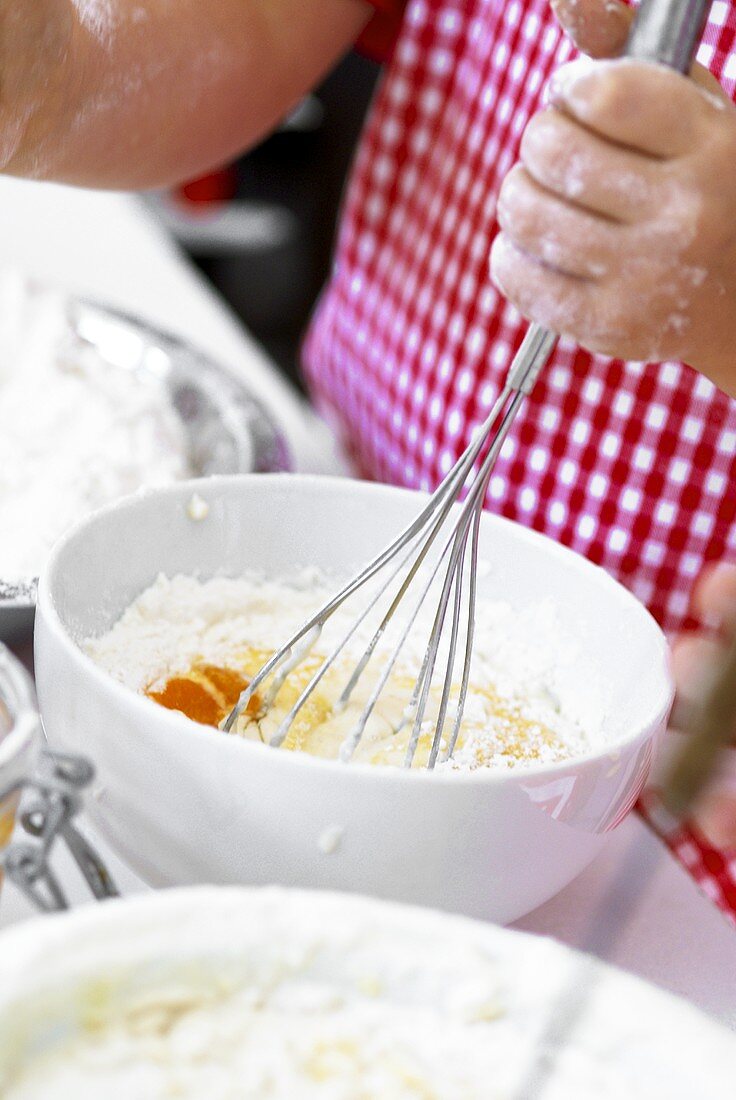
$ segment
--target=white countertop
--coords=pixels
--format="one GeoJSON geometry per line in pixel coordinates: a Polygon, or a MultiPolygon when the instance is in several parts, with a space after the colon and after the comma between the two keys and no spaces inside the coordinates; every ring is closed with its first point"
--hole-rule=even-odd
{"type": "MultiPolygon", "coordinates": [[[[77,190],[0,179],[0,236],[3,264],[146,316],[151,321],[187,337],[246,378],[283,427],[299,469],[320,472],[345,472],[326,430],[285,383],[233,315],[134,199],[114,194],[94,194],[77,190]]],[[[736,1029],[736,933],[638,816],[631,816],[611,837],[606,850],[584,874],[557,897],[517,924],[521,928],[555,937],[574,946],[580,946],[683,996],[736,1029]],[[601,943],[602,899],[609,911],[613,883],[627,913],[615,943],[601,943]]],[[[0,899],[0,928],[29,915],[30,909],[10,886],[0,899]]],[[[99,846],[124,893],[146,888],[103,846],[99,846]]],[[[68,859],[60,854],[57,868],[75,903],[85,896],[68,859]]]]}

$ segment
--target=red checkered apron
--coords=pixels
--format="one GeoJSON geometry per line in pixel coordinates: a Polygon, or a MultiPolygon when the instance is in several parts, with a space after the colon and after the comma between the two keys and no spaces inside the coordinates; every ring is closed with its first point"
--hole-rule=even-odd
{"type": "MultiPolygon", "coordinates": [[[[519,315],[496,291],[487,274],[490,245],[497,230],[495,204],[502,179],[516,160],[522,129],[542,104],[543,89],[552,71],[574,54],[544,0],[409,0],[391,59],[362,140],[346,198],[334,269],[305,343],[305,369],[318,406],[347,442],[367,477],[431,489],[455,461],[493,401],[526,327],[519,315]]],[[[736,404],[690,368],[674,362],[656,365],[594,357],[563,339],[506,441],[489,488],[487,508],[544,532],[603,566],[642,600],[668,632],[685,626],[690,589],[704,562],[736,556],[736,404]]],[[[706,847],[687,830],[666,839],[713,900],[736,918],[736,860],[706,847]]],[[[736,5],[714,2],[699,56],[733,96],[736,88],[736,5]]],[[[393,0],[375,1],[385,11],[393,0]]]]}

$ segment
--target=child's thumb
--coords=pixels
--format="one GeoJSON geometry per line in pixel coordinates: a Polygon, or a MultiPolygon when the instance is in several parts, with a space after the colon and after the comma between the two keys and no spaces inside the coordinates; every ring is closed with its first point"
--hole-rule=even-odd
{"type": "Polygon", "coordinates": [[[551,0],[551,6],[561,26],[581,52],[595,58],[614,57],[621,53],[625,45],[630,26],[636,11],[622,3],[617,3],[610,0],[551,0]]]}
{"type": "MultiPolygon", "coordinates": [[[[620,55],[624,49],[630,28],[637,10],[617,0],[550,0],[550,4],[561,27],[582,53],[594,58],[611,58],[620,55]]],[[[694,64],[690,74],[691,78],[703,88],[723,99],[727,98],[715,77],[699,64],[694,64]]]]}

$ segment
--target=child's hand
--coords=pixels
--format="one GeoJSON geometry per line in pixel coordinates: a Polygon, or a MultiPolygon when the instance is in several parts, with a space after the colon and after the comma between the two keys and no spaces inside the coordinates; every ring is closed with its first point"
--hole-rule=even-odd
{"type": "MultiPolygon", "coordinates": [[[[562,68],[550,82],[550,107],[532,118],[522,138],[521,161],[505,179],[498,201],[498,217],[502,230],[492,249],[492,275],[504,294],[529,318],[577,340],[592,351],[635,360],[682,359],[703,372],[724,389],[736,395],[736,111],[709,73],[696,66],[689,79],[656,65],[621,60],[593,61],[582,59],[562,68]]],[[[625,41],[630,12],[605,0],[557,0],[556,11],[565,28],[592,54],[617,53],[625,41]]]]}
{"type": "MultiPolygon", "coordinates": [[[[673,659],[679,701],[687,705],[688,700],[698,696],[707,677],[709,668],[718,657],[721,649],[736,633],[736,565],[721,564],[707,571],[696,586],[693,602],[694,613],[715,628],[715,636],[687,635],[679,639],[674,646],[673,659]]],[[[709,841],[719,847],[736,849],[736,747],[726,755],[720,776],[703,798],[696,810],[696,825],[709,841]]],[[[734,740],[736,743],[736,715],[734,721],[734,740]]]]}

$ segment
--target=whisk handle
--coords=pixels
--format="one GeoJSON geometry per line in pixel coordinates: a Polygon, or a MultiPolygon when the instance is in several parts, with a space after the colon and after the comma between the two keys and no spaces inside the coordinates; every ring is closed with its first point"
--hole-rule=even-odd
{"type": "Polygon", "coordinates": [[[711,0],[642,0],[624,51],[626,57],[639,60],[658,62],[684,74],[688,73],[700,40],[707,15],[711,5],[711,0]]]}
{"type": "Polygon", "coordinates": [[[507,384],[511,389],[527,394],[531,393],[539,374],[547,362],[557,340],[557,334],[535,323],[530,323],[522,343],[515,356],[509,371],[507,384]]]}

